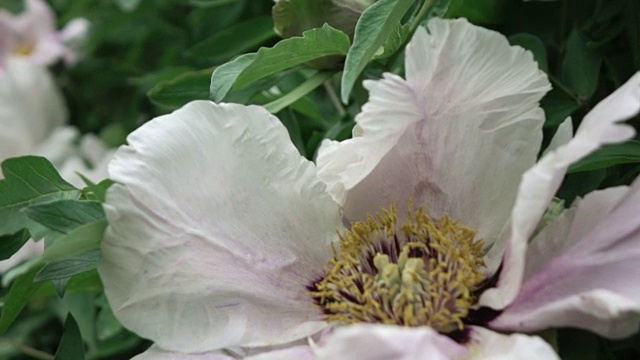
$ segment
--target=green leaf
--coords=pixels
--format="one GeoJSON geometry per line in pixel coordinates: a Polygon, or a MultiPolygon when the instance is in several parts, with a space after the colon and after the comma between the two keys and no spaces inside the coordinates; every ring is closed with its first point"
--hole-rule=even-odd
{"type": "Polygon", "coordinates": [[[4,298],[4,303],[2,307],[2,311],[0,317],[0,333],[5,333],[9,327],[14,321],[31,298],[36,293],[43,283],[35,283],[33,280],[36,274],[39,269],[36,268],[24,274],[16,279],[13,283],[7,294],[4,298]]]}
{"type": "Polygon", "coordinates": [[[50,162],[44,158],[33,156],[27,156],[5,160],[2,164],[2,169],[5,179],[0,181],[0,220],[0,235],[14,234],[27,226],[27,215],[20,210],[28,205],[61,199],[77,199],[80,193],[75,187],[63,180],[50,162]]]}
{"type": "Polygon", "coordinates": [[[6,235],[0,236],[0,260],[4,260],[9,258],[15,253],[28,241],[29,237],[29,232],[25,230],[23,230],[11,235],[6,235]]]}
{"type": "Polygon", "coordinates": [[[69,360],[67,359],[81,360],[85,359],[85,354],[84,343],[78,325],[72,315],[68,313],[64,326],[64,332],[60,341],[60,343],[55,355],[55,360],[69,360]]]}
{"type": "Polygon", "coordinates": [[[107,220],[101,220],[83,225],[75,229],[68,234],[56,239],[56,241],[45,249],[42,260],[48,262],[65,259],[77,254],[80,254],[98,248],[103,236],[104,231],[107,225],[107,220]]]}
{"type": "Polygon", "coordinates": [[[625,0],[625,4],[624,19],[628,41],[630,46],[629,47],[632,53],[634,60],[635,68],[640,70],[640,3],[636,0],[625,0]]]}
{"type": "Polygon", "coordinates": [[[391,32],[387,38],[382,48],[382,52],[376,53],[373,58],[374,60],[384,59],[389,57],[398,51],[406,42],[410,32],[410,24],[399,25],[399,23],[391,32]]]}
{"type": "Polygon", "coordinates": [[[545,46],[542,40],[538,37],[532,34],[526,33],[517,33],[509,36],[509,41],[511,45],[515,45],[523,47],[523,48],[532,52],[535,60],[538,64],[539,68],[548,73],[549,71],[547,58],[547,54],[545,46]]]}
{"type": "Polygon", "coordinates": [[[100,309],[97,316],[96,323],[96,328],[97,338],[102,341],[110,338],[118,334],[123,328],[120,322],[116,319],[110,306],[105,296],[101,295],[102,296],[98,297],[96,302],[100,309]]]}
{"type": "Polygon", "coordinates": [[[273,48],[262,48],[256,53],[255,57],[251,63],[241,71],[233,86],[234,89],[240,89],[245,87],[256,81],[279,72],[307,62],[312,60],[334,55],[346,55],[349,49],[350,41],[348,36],[344,33],[325,24],[322,28],[309,30],[304,32],[302,37],[295,37],[279,41],[273,48]]]}
{"type": "Polygon", "coordinates": [[[283,38],[287,38],[300,35],[305,31],[310,29],[322,27],[325,23],[334,28],[341,30],[351,37],[359,17],[364,9],[372,4],[375,0],[342,0],[338,1],[332,0],[278,0],[272,8],[272,15],[276,32],[283,38]]]}
{"type": "Polygon", "coordinates": [[[541,106],[545,112],[545,118],[544,128],[553,128],[559,125],[575,111],[579,109],[582,106],[575,100],[570,98],[559,90],[553,88],[541,101],[541,106]]]}
{"type": "Polygon", "coordinates": [[[154,104],[172,109],[178,108],[193,100],[205,99],[209,99],[209,88],[212,72],[211,68],[183,74],[171,80],[161,82],[148,92],[149,98],[154,104]]]}
{"type": "Polygon", "coordinates": [[[625,143],[619,144],[606,145],[594,152],[590,155],[574,164],[569,168],[568,173],[574,173],[592,170],[602,169],[616,165],[632,163],[640,163],[640,141],[633,140],[625,143]]]}
{"type": "Polygon", "coordinates": [[[506,0],[451,0],[448,11],[446,13],[445,17],[450,18],[465,17],[471,22],[477,24],[495,24],[501,21],[506,0]]]}
{"type": "Polygon", "coordinates": [[[597,87],[603,58],[601,54],[593,49],[589,45],[589,39],[585,36],[576,28],[574,28],[567,40],[564,58],[562,64],[562,78],[565,85],[575,92],[575,94],[583,98],[590,98],[594,93],[597,87]]]}
{"type": "Polygon", "coordinates": [[[50,229],[66,235],[78,227],[88,223],[105,219],[105,214],[101,203],[96,201],[62,200],[54,201],[30,206],[23,209],[29,218],[50,229]]]}
{"type": "Polygon", "coordinates": [[[357,79],[368,63],[383,45],[391,32],[400,22],[414,2],[414,0],[379,0],[363,12],[356,26],[353,44],[349,50],[347,56],[342,81],[341,99],[344,103],[348,103],[349,96],[357,79]]]}
{"type": "Polygon", "coordinates": [[[86,177],[82,176],[83,181],[87,184],[87,187],[83,189],[83,193],[88,197],[96,200],[102,203],[104,203],[106,199],[106,193],[109,187],[115,183],[109,179],[102,180],[97,184],[95,184],[88,179],[86,177]]]}
{"type": "Polygon", "coordinates": [[[280,112],[280,111],[306,95],[322,84],[325,80],[329,79],[334,73],[330,72],[318,72],[287,94],[263,106],[269,111],[274,114],[280,112]]]}
{"type": "Polygon", "coordinates": [[[35,276],[34,281],[40,282],[39,281],[63,279],[67,279],[75,275],[94,269],[102,261],[102,254],[100,249],[95,249],[84,253],[66,258],[62,260],[50,263],[44,266],[35,276]]]}
{"type": "Polygon", "coordinates": [[[273,19],[269,16],[258,17],[236,24],[216,33],[207,39],[195,45],[187,51],[186,55],[198,59],[206,60],[210,64],[216,64],[227,60],[237,55],[251,50],[275,36],[273,28],[273,19]]]}
{"type": "Polygon", "coordinates": [[[245,54],[238,57],[232,61],[218,67],[214,71],[211,77],[210,82],[209,96],[213,101],[218,102],[223,101],[233,86],[239,76],[253,61],[256,55],[255,53],[248,53],[250,54],[245,54]]]}

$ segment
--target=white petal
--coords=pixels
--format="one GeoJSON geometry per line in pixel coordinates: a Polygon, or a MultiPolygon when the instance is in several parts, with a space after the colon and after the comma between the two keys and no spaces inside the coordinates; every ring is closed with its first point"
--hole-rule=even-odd
{"type": "Polygon", "coordinates": [[[39,241],[37,242],[32,239],[30,239],[15,253],[8,259],[0,261],[0,274],[4,274],[10,269],[23,262],[34,258],[42,254],[44,250],[44,241],[39,241]]]}
{"type": "Polygon", "coordinates": [[[503,335],[481,327],[470,327],[470,353],[461,359],[486,360],[556,360],[560,359],[551,346],[539,337],[520,334],[503,335]]]}
{"type": "Polygon", "coordinates": [[[569,117],[559,125],[557,130],[549,144],[543,153],[543,156],[552,151],[556,150],[560,147],[568,143],[573,137],[573,126],[571,118],[569,117]]]}
{"type": "Polygon", "coordinates": [[[370,99],[356,119],[360,131],[351,139],[340,143],[324,142],[318,155],[319,174],[329,184],[335,198],[344,204],[347,220],[357,220],[393,202],[404,211],[409,200],[424,207],[435,217],[446,213],[477,229],[488,244],[503,229],[512,207],[521,174],[534,163],[540,146],[544,116],[537,103],[550,86],[543,72],[539,70],[530,53],[518,47],[511,47],[503,35],[472,25],[463,19],[452,20],[432,19],[427,30],[419,28],[407,48],[407,81],[388,73],[383,80],[364,83],[370,91],[370,99]]]}
{"type": "Polygon", "coordinates": [[[5,71],[0,71],[0,134],[3,145],[0,145],[0,161],[10,157],[29,154],[57,128],[67,120],[67,112],[62,95],[47,70],[32,64],[26,60],[14,57],[7,59],[5,71]]]}
{"type": "Polygon", "coordinates": [[[366,359],[371,360],[417,360],[421,359],[438,360],[458,359],[467,353],[467,349],[449,338],[428,327],[404,327],[389,325],[367,324],[358,324],[339,327],[325,338],[323,344],[315,351],[318,359],[331,359],[354,360],[366,359]]]}
{"type": "Polygon", "coordinates": [[[128,136],[129,145],[119,149],[109,168],[110,178],[119,183],[109,189],[106,208],[109,224],[102,247],[105,260],[99,270],[105,285],[105,291],[117,317],[128,328],[170,350],[198,352],[233,346],[260,346],[286,342],[309,335],[324,326],[319,310],[313,306],[305,287],[322,275],[324,266],[331,255],[330,245],[341,222],[338,207],[326,192],[324,184],[318,179],[313,164],[300,156],[281,123],[261,107],[196,101],[171,114],[150,121],[128,136]]]}
{"type": "Polygon", "coordinates": [[[633,128],[627,125],[617,123],[631,117],[640,111],[640,73],[637,73],[619,89],[602,101],[584,118],[573,139],[566,144],[547,154],[535,165],[524,174],[519,189],[518,196],[512,214],[511,232],[504,239],[506,243],[506,250],[503,257],[501,244],[495,248],[499,250],[488,253],[488,266],[495,267],[502,260],[502,269],[496,288],[489,289],[482,294],[479,304],[498,309],[504,308],[516,297],[523,277],[525,256],[527,249],[527,242],[535,229],[546,208],[558,189],[569,166],[573,163],[583,158],[604,144],[620,142],[630,139],[634,134],[633,128]]]}
{"type": "Polygon", "coordinates": [[[308,345],[299,345],[301,346],[296,346],[277,350],[269,351],[260,354],[249,356],[244,358],[244,360],[309,360],[316,359],[311,349],[308,345]]]}
{"type": "Polygon", "coordinates": [[[631,188],[621,187],[591,193],[540,233],[532,242],[527,253],[524,282],[517,297],[491,325],[501,329],[533,331],[551,327],[576,327],[586,329],[608,337],[621,337],[629,335],[637,331],[640,320],[640,270],[638,266],[640,260],[640,178],[631,188]]]}
{"type": "Polygon", "coordinates": [[[143,353],[136,356],[131,360],[233,360],[235,358],[220,352],[192,353],[183,353],[164,350],[156,345],[153,345],[143,353]]]}

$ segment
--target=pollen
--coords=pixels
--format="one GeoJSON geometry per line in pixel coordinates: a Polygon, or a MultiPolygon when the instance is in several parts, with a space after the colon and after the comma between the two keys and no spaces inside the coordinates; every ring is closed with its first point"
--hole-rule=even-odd
{"type": "Polygon", "coordinates": [[[339,235],[339,249],[332,248],[334,255],[325,268],[325,276],[309,286],[310,295],[323,311],[327,321],[343,323],[355,323],[360,322],[390,324],[405,326],[428,326],[445,333],[464,329],[463,320],[477,300],[474,293],[484,282],[483,240],[477,240],[475,231],[458,223],[445,215],[434,221],[422,208],[410,207],[404,220],[399,223],[395,205],[388,210],[384,209],[376,215],[369,215],[366,222],[353,222],[350,229],[339,235]]]}
{"type": "Polygon", "coordinates": [[[12,50],[13,55],[22,56],[27,56],[31,55],[35,47],[35,44],[28,42],[20,44],[12,50]]]}

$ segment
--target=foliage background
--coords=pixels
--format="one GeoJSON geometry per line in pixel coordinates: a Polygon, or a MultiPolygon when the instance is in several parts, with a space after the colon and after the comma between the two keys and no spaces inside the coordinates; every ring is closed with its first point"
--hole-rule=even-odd
{"type": "MultiPolygon", "coordinates": [[[[58,64],[52,69],[65,94],[73,123],[84,133],[96,133],[112,148],[124,143],[126,135],[146,121],[196,99],[211,99],[264,105],[281,119],[302,155],[312,159],[322,138],[343,139],[349,137],[355,116],[368,97],[360,84],[366,78],[378,79],[385,70],[403,74],[403,49],[413,25],[427,20],[420,15],[425,1],[378,1],[385,17],[398,17],[383,29],[361,28],[366,37],[353,38],[353,28],[326,18],[322,11],[309,23],[296,22],[295,36],[326,21],[349,35],[330,28],[316,29],[303,40],[282,40],[274,30],[271,1],[239,0],[49,0],[61,26],[76,16],[88,18],[92,24],[82,61],[70,69],[58,64]],[[344,56],[356,42],[365,50],[344,68],[344,56]],[[354,88],[349,95],[343,93],[346,78],[351,79],[354,88]],[[276,71],[265,71],[265,65],[278,64],[276,71]],[[252,56],[261,47],[272,48],[252,56]],[[232,76],[249,68],[242,76],[232,76]]],[[[99,206],[109,181],[83,189],[67,188],[64,194],[54,193],[58,201],[48,205],[34,196],[17,232],[0,227],[0,254],[7,258],[30,236],[38,232],[62,245],[52,251],[49,247],[43,258],[3,277],[3,306],[0,318],[0,359],[56,358],[125,359],[144,350],[150,343],[123,329],[109,310],[95,266],[101,258],[97,247],[106,222],[99,206]],[[59,228],[61,217],[51,216],[51,207],[68,211],[88,206],[94,216],[78,219],[79,226],[59,228]],[[67,200],[73,193],[77,200],[67,200]]],[[[572,115],[575,128],[585,113],[640,69],[640,3],[636,0],[571,0],[526,2],[518,0],[439,0],[426,16],[467,17],[474,23],[502,32],[512,43],[531,50],[542,69],[548,73],[554,88],[541,102],[547,116],[544,128],[546,142],[564,118],[572,115]]],[[[608,146],[572,167],[558,195],[566,204],[594,189],[630,183],[640,172],[640,143],[637,139],[624,144],[608,146]]],[[[578,330],[562,329],[544,335],[555,342],[563,359],[635,359],[640,357],[640,335],[614,342],[578,330]]],[[[51,180],[63,184],[46,162],[35,159],[2,163],[4,167],[29,172],[21,166],[27,163],[42,171],[50,171],[51,180]]],[[[9,177],[0,183],[0,214],[16,207],[3,191],[15,186],[9,177]]],[[[21,0],[0,0],[0,7],[19,12],[23,6],[21,0]]],[[[279,21],[300,21],[303,17],[298,13],[279,21]]],[[[304,8],[310,1],[291,1],[304,8]]],[[[638,129],[640,119],[629,121],[638,129]]],[[[328,7],[331,1],[317,0],[328,7]]]]}

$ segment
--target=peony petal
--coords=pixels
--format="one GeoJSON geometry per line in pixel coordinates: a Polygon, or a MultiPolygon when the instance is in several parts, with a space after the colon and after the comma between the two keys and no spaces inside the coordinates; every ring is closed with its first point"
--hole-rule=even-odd
{"type": "Polygon", "coordinates": [[[42,254],[44,250],[44,241],[39,241],[37,242],[32,239],[30,239],[15,253],[8,259],[0,261],[0,275],[4,274],[10,269],[23,262],[34,258],[42,254]]]}
{"type": "Polygon", "coordinates": [[[467,349],[449,338],[428,327],[403,327],[391,325],[365,324],[356,324],[338,328],[324,339],[323,344],[315,351],[318,359],[331,359],[354,360],[366,359],[371,360],[416,360],[420,359],[439,360],[457,359],[466,354],[467,349]]]}
{"type": "Polygon", "coordinates": [[[486,360],[556,360],[560,359],[551,346],[539,337],[520,334],[503,335],[481,327],[470,327],[470,353],[461,359],[486,360]]]}
{"type": "Polygon", "coordinates": [[[322,275],[324,266],[332,255],[329,244],[336,238],[335,232],[341,223],[339,208],[326,192],[324,184],[318,179],[314,165],[300,156],[281,123],[261,107],[195,101],[171,114],[150,121],[128,137],[129,145],[120,148],[109,168],[110,178],[119,183],[109,189],[105,208],[109,222],[102,247],[105,260],[99,270],[105,285],[105,291],[118,319],[131,330],[158,343],[163,348],[176,351],[199,352],[234,346],[258,346],[282,343],[305,337],[325,326],[320,312],[312,304],[305,287],[322,275]]]}
{"type": "Polygon", "coordinates": [[[301,345],[297,346],[265,352],[260,354],[249,356],[244,358],[244,360],[311,360],[315,359],[314,353],[308,345],[301,345]]]}
{"type": "Polygon", "coordinates": [[[0,133],[8,132],[14,134],[23,145],[18,148],[20,152],[7,155],[0,153],[0,157],[21,155],[32,152],[36,145],[44,141],[54,129],[65,123],[67,119],[67,112],[62,95],[47,70],[32,64],[26,59],[12,57],[7,59],[5,72],[0,72],[0,133]]]}
{"type": "Polygon", "coordinates": [[[573,137],[573,126],[571,118],[569,117],[559,125],[557,130],[546,149],[544,150],[543,155],[544,156],[548,153],[556,150],[560,147],[568,143],[573,137]]]}
{"type": "Polygon", "coordinates": [[[231,360],[235,359],[234,357],[227,355],[222,352],[191,353],[183,353],[164,350],[153,344],[147,351],[132,358],[132,360],[231,360]]]}
{"type": "Polygon", "coordinates": [[[319,151],[318,162],[320,176],[328,183],[333,195],[344,207],[346,220],[360,220],[367,214],[394,203],[404,210],[410,200],[425,207],[434,217],[446,213],[478,230],[489,244],[504,227],[513,203],[521,174],[534,163],[540,146],[544,115],[537,103],[550,86],[543,72],[539,70],[531,54],[522,48],[510,46],[504,35],[472,25],[463,19],[452,20],[434,19],[429,22],[428,32],[420,27],[408,46],[406,59],[407,81],[388,73],[383,80],[366,82],[365,86],[370,90],[370,99],[356,119],[359,127],[353,138],[340,143],[325,142],[319,151]]]}
{"type": "Polygon", "coordinates": [[[636,115],[640,110],[640,73],[637,73],[619,89],[602,101],[584,118],[573,139],[566,144],[547,154],[535,165],[523,175],[513,212],[510,233],[503,239],[507,245],[498,244],[488,255],[488,265],[495,269],[502,259],[502,270],[496,286],[484,292],[480,299],[480,304],[497,309],[505,308],[516,296],[523,280],[525,255],[527,250],[527,243],[550,202],[560,185],[569,166],[603,145],[627,140],[633,137],[634,131],[632,127],[617,123],[636,115]],[[506,251],[502,254],[502,247],[506,247],[506,251]]]}
{"type": "Polygon", "coordinates": [[[527,253],[524,282],[517,297],[492,324],[495,328],[514,330],[534,331],[551,327],[576,327],[586,329],[607,337],[622,337],[637,332],[640,321],[640,270],[637,265],[640,261],[640,178],[630,188],[620,187],[591,193],[542,231],[532,242],[527,253]]]}

